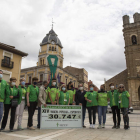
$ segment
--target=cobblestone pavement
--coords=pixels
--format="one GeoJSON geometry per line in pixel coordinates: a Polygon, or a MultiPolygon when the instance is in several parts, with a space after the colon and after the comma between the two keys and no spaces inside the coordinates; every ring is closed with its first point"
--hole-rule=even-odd
{"type": "MultiPolygon", "coordinates": [[[[107,114],[106,128],[98,130],[97,127],[97,123],[96,125],[96,129],[89,129],[89,126],[88,117],[86,114],[85,125],[87,126],[86,128],[78,129],[71,129],[43,130],[35,129],[37,130],[28,130],[26,126],[27,126],[27,122],[28,116],[27,111],[24,112],[23,121],[23,128],[25,128],[24,130],[20,131],[18,131],[16,130],[17,124],[15,124],[15,131],[10,133],[8,128],[9,126],[9,122],[8,120],[7,126],[4,132],[0,132],[0,140],[140,140],[140,111],[136,110],[133,113],[129,114],[130,122],[130,130],[124,130],[123,127],[123,121],[121,121],[121,129],[115,130],[117,129],[112,129],[113,122],[112,119],[112,115],[111,113],[107,114]]],[[[36,126],[37,122],[37,110],[34,116],[34,126],[36,126]]]]}

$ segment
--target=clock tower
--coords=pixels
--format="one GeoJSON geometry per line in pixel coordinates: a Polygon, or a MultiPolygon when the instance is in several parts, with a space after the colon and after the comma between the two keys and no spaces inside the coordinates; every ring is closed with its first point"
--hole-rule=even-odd
{"type": "MultiPolygon", "coordinates": [[[[47,65],[49,65],[47,59],[49,55],[54,55],[58,57],[58,59],[57,66],[63,68],[63,53],[62,51],[63,47],[60,40],[59,39],[57,35],[54,31],[53,28],[49,31],[48,35],[47,33],[46,35],[40,44],[40,49],[38,57],[38,66],[45,65],[49,66],[47,65]]],[[[53,58],[51,59],[52,63],[54,63],[54,59],[53,58]]]]}

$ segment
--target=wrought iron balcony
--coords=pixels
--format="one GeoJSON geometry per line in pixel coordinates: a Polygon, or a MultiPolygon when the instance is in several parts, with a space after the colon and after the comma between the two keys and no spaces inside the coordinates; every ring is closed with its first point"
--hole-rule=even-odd
{"type": "Polygon", "coordinates": [[[5,60],[7,59],[2,59],[1,65],[2,67],[6,67],[12,69],[14,64],[14,62],[10,61],[5,60]]]}

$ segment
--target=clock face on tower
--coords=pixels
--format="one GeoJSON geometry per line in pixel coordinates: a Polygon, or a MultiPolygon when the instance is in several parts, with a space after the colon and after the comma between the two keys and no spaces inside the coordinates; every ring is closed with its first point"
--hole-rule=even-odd
{"type": "Polygon", "coordinates": [[[51,44],[55,44],[54,40],[53,42],[52,40],[51,44]]]}

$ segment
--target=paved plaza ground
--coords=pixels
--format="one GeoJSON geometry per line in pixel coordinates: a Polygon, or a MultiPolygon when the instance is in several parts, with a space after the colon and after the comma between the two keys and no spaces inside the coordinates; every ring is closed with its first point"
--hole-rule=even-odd
{"type": "MultiPolygon", "coordinates": [[[[4,132],[0,132],[0,140],[140,140],[140,111],[136,110],[133,110],[135,111],[131,114],[129,114],[130,122],[130,130],[124,130],[123,127],[123,121],[121,121],[121,129],[115,130],[117,129],[112,129],[112,124],[113,126],[112,119],[112,114],[110,113],[107,114],[107,118],[106,127],[105,129],[97,129],[97,123],[96,125],[96,129],[89,129],[88,114],[86,115],[85,124],[87,127],[88,128],[76,129],[68,129],[50,130],[38,130],[40,129],[32,130],[28,130],[26,126],[27,126],[27,123],[28,115],[27,111],[24,112],[23,121],[23,128],[25,128],[25,130],[20,131],[16,131],[16,129],[15,130],[14,132],[9,132],[9,128],[8,130],[9,124],[9,120],[6,129],[4,132]]],[[[34,126],[38,125],[37,124],[37,110],[34,116],[34,126]]],[[[17,124],[15,124],[15,129],[16,127],[17,129],[17,124]]]]}

